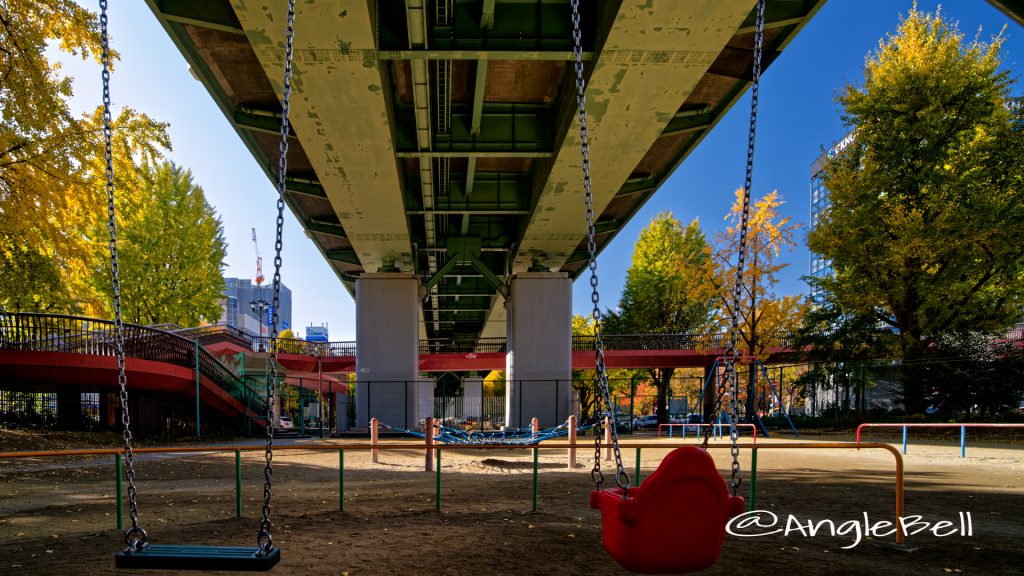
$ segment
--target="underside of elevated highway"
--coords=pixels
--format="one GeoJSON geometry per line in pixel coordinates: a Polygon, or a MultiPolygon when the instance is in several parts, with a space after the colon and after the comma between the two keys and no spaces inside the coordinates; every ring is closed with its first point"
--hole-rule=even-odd
{"type": "MultiPolygon", "coordinates": [[[[415,274],[423,293],[418,337],[469,340],[506,335],[505,288],[511,275],[530,271],[563,272],[573,279],[585,271],[588,260],[579,143],[570,0],[320,0],[297,3],[290,143],[285,201],[349,293],[362,273],[397,271],[415,274]]],[[[598,251],[607,244],[749,87],[753,60],[755,0],[580,1],[580,13],[598,251]]],[[[277,180],[286,6],[285,0],[147,0],[152,10],[268,177],[277,180]]],[[[769,67],[825,0],[767,0],[763,63],[769,67]]]]}

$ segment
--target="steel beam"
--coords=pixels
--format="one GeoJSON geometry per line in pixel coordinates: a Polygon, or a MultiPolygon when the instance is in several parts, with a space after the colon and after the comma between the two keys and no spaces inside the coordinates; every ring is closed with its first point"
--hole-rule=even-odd
{"type": "Polygon", "coordinates": [[[354,249],[343,249],[341,250],[331,250],[325,251],[325,256],[330,260],[338,261],[351,264],[362,265],[354,249]]]}
{"type": "Polygon", "coordinates": [[[187,24],[237,34],[245,34],[229,3],[225,2],[197,2],[193,0],[154,0],[153,4],[165,20],[182,24],[187,24]]]}
{"type": "MultiPolygon", "coordinates": [[[[796,1],[790,0],[767,0],[765,8],[765,16],[764,25],[765,29],[772,29],[801,23],[809,15],[805,6],[805,2],[801,0],[796,1]]],[[[746,34],[755,32],[755,22],[756,14],[753,10],[744,22],[736,32],[738,34],[746,34]]]]}
{"type": "Polygon", "coordinates": [[[343,238],[347,238],[347,235],[344,229],[340,224],[320,221],[313,219],[305,220],[303,224],[308,231],[326,234],[343,238]]]}
{"type": "Polygon", "coordinates": [[[288,192],[326,199],[327,195],[322,185],[316,181],[290,177],[286,179],[286,189],[288,192]]]}
{"type": "Polygon", "coordinates": [[[406,213],[410,215],[421,215],[425,216],[442,215],[452,215],[469,216],[473,215],[492,216],[496,215],[507,216],[529,215],[531,211],[527,209],[506,209],[496,208],[494,209],[482,208],[480,209],[444,209],[422,210],[407,210],[406,213]]]}
{"type": "MultiPolygon", "coordinates": [[[[280,111],[269,111],[241,108],[233,111],[232,116],[235,123],[240,127],[253,131],[277,135],[281,134],[281,115],[280,111]]],[[[289,124],[289,137],[296,138],[293,128],[289,124]]]]}
{"type": "MultiPolygon", "coordinates": [[[[576,59],[571,50],[451,50],[411,49],[409,50],[381,50],[378,54],[379,60],[478,60],[482,59],[495,60],[502,60],[561,61],[568,61],[576,59]]],[[[583,61],[589,61],[593,56],[593,52],[583,52],[583,61]]]]}

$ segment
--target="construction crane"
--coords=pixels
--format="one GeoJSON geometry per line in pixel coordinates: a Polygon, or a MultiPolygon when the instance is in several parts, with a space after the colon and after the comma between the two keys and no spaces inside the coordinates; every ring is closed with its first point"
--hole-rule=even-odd
{"type": "Polygon", "coordinates": [[[255,248],[256,256],[256,272],[255,281],[258,287],[261,286],[265,278],[262,271],[262,258],[260,254],[256,232],[254,226],[252,229],[252,240],[255,248]]]}

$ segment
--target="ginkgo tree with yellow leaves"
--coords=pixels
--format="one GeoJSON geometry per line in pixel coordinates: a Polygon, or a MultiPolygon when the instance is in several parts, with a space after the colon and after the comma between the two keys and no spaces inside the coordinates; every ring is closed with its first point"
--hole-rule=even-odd
{"type": "MultiPolygon", "coordinates": [[[[790,265],[779,258],[785,253],[791,251],[796,247],[795,235],[800,228],[791,218],[781,215],[779,209],[784,203],[777,190],[753,201],[748,226],[745,264],[740,284],[740,306],[735,307],[733,296],[737,281],[735,267],[740,241],[740,220],[743,208],[743,189],[736,190],[736,199],[726,217],[728,224],[725,231],[716,235],[716,248],[709,263],[711,283],[718,292],[719,313],[718,320],[726,330],[730,329],[729,319],[736,315],[739,319],[739,330],[737,336],[740,354],[752,358],[764,358],[768,348],[782,346],[784,338],[798,330],[806,304],[803,296],[775,294],[775,286],[779,283],[778,273],[790,265]]],[[[747,386],[745,415],[752,415],[755,409],[754,371],[750,370],[747,386]]]]}
{"type": "MultiPolygon", "coordinates": [[[[102,133],[102,107],[75,116],[68,105],[73,93],[72,79],[63,75],[60,64],[46,58],[48,44],[81,59],[98,61],[101,50],[97,15],[70,0],[36,0],[0,3],[0,271],[0,310],[19,312],[54,312],[106,317],[110,314],[105,145],[102,133]]],[[[225,248],[218,218],[188,174],[163,160],[171,145],[165,124],[124,106],[112,118],[114,176],[122,247],[122,276],[127,320],[146,323],[197,323],[200,318],[214,322],[220,314],[217,302],[223,287],[221,269],[225,248]]]]}
{"type": "MultiPolygon", "coordinates": [[[[1024,110],[1011,93],[1012,74],[1001,67],[1002,34],[987,41],[965,41],[955,22],[913,8],[867,59],[863,83],[843,86],[838,97],[844,122],[852,135],[851,144],[825,162],[822,181],[830,192],[831,205],[808,236],[808,248],[831,260],[835,276],[817,280],[824,299],[844,317],[859,317],[894,328],[904,366],[924,361],[942,334],[960,331],[998,332],[1024,317],[1024,110]]],[[[907,377],[903,381],[904,405],[907,413],[923,413],[932,390],[922,380],[907,377]]]]}

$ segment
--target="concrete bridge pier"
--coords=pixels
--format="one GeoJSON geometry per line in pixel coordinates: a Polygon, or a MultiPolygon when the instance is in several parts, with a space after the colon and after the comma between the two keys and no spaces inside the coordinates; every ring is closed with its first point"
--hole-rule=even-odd
{"type": "Polygon", "coordinates": [[[571,281],[565,272],[529,272],[515,274],[510,281],[510,292],[507,303],[506,410],[506,426],[527,427],[535,416],[543,429],[566,421],[570,413],[572,391],[571,380],[572,358],[571,312],[572,304],[571,281]]]}
{"type": "Polygon", "coordinates": [[[419,386],[433,386],[430,382],[418,384],[418,325],[420,313],[419,281],[414,273],[387,272],[383,273],[363,273],[357,281],[355,290],[357,351],[356,356],[356,428],[367,429],[370,418],[377,418],[383,425],[417,429],[419,420],[432,414],[421,414],[419,386]]]}

